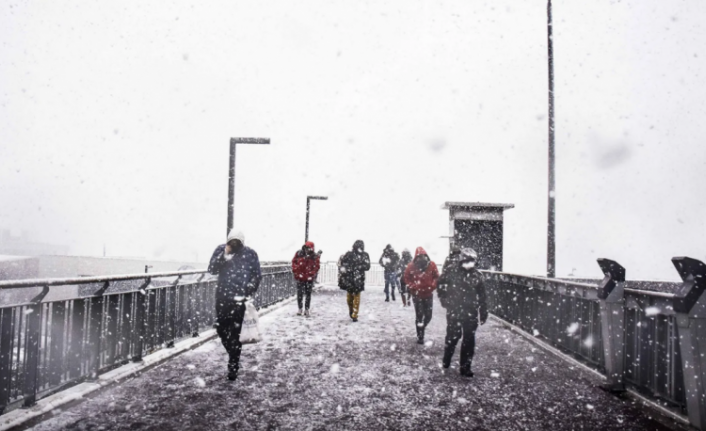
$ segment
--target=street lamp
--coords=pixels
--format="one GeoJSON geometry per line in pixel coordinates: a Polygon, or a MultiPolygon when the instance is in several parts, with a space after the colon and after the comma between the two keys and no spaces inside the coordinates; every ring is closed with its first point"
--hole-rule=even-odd
{"type": "Polygon", "coordinates": [[[306,213],[306,223],[305,238],[305,242],[309,241],[308,240],[309,230],[309,224],[310,204],[310,200],[328,200],[328,197],[324,196],[307,196],[306,213]]]}
{"type": "Polygon", "coordinates": [[[548,219],[547,242],[547,277],[554,278],[556,273],[556,254],[555,231],[556,200],[555,183],[555,136],[554,105],[554,78],[553,55],[553,34],[552,11],[552,1],[548,0],[547,5],[547,9],[548,29],[547,33],[548,41],[548,152],[548,219]]]}
{"type": "Polygon", "coordinates": [[[228,202],[227,231],[226,235],[228,235],[233,227],[234,217],[234,205],[235,183],[235,171],[236,149],[236,144],[270,144],[270,138],[230,138],[230,152],[229,175],[228,202]]]}

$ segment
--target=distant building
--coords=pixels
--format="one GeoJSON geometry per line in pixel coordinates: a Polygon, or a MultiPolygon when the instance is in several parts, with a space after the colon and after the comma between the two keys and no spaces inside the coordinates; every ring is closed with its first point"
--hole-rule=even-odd
{"type": "Polygon", "coordinates": [[[13,236],[10,230],[5,229],[0,231],[0,255],[34,256],[41,255],[66,255],[69,251],[69,247],[64,245],[55,245],[37,242],[31,240],[27,231],[23,231],[20,236],[13,236]]]}

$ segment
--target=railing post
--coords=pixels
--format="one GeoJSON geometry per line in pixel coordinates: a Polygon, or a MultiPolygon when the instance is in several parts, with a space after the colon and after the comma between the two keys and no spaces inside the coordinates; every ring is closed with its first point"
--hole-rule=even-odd
{"type": "Polygon", "coordinates": [[[24,395],[24,406],[29,407],[35,404],[38,386],[39,356],[40,343],[41,339],[42,301],[49,292],[49,286],[44,286],[42,292],[31,300],[31,305],[27,306],[27,337],[25,341],[26,355],[26,364],[23,397],[24,395]]]}
{"type": "Polygon", "coordinates": [[[598,295],[601,319],[601,326],[607,382],[602,388],[611,392],[625,392],[625,387],[624,377],[625,373],[625,331],[624,320],[625,316],[624,305],[624,286],[626,269],[616,262],[608,259],[598,258],[598,263],[605,276],[598,289],[598,295]]]}
{"type": "Polygon", "coordinates": [[[11,348],[14,335],[13,326],[13,308],[2,308],[0,311],[0,414],[3,413],[10,400],[11,381],[12,371],[12,355],[11,348]]]}
{"type": "Polygon", "coordinates": [[[90,319],[89,330],[89,338],[88,340],[90,360],[89,379],[97,379],[100,368],[100,357],[102,344],[103,322],[103,315],[104,293],[109,287],[109,283],[107,280],[100,289],[96,291],[90,301],[90,306],[89,315],[90,319]]]}
{"type": "Polygon", "coordinates": [[[175,282],[171,286],[163,288],[166,296],[165,301],[165,306],[164,310],[165,314],[165,346],[168,348],[174,347],[177,332],[176,327],[178,299],[178,285],[182,277],[178,276],[175,282]]]}
{"type": "Polygon", "coordinates": [[[202,280],[206,277],[203,273],[196,281],[195,289],[191,291],[190,304],[191,302],[190,323],[190,329],[193,337],[199,337],[199,331],[201,323],[201,309],[202,303],[201,299],[203,295],[201,290],[207,288],[202,285],[202,280]]]}
{"type": "Polygon", "coordinates": [[[144,284],[141,285],[138,291],[135,295],[135,314],[134,318],[135,324],[133,333],[135,338],[133,345],[134,349],[132,359],[131,357],[132,362],[142,362],[142,353],[144,349],[145,329],[145,320],[149,296],[146,290],[147,286],[151,283],[151,278],[147,277],[144,284]]]}
{"type": "Polygon", "coordinates": [[[675,295],[673,305],[676,316],[680,346],[687,410],[690,423],[698,429],[706,429],[706,302],[706,298],[703,294],[706,289],[706,266],[703,262],[687,257],[675,257],[671,260],[683,280],[683,284],[675,295]]]}

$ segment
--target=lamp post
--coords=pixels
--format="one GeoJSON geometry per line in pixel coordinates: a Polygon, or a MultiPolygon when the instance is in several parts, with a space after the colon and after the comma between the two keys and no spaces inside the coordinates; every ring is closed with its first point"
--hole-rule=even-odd
{"type": "Polygon", "coordinates": [[[324,196],[307,196],[306,213],[306,223],[305,238],[305,242],[309,241],[308,240],[309,230],[309,224],[310,204],[310,200],[328,200],[328,197],[324,196]]]}
{"type": "Polygon", "coordinates": [[[555,136],[554,105],[554,78],[553,55],[553,34],[552,11],[552,1],[548,0],[547,5],[547,15],[548,23],[547,27],[548,47],[548,220],[547,243],[547,277],[554,278],[556,273],[556,255],[555,232],[556,199],[555,184],[555,136]]]}
{"type": "Polygon", "coordinates": [[[229,173],[228,204],[227,229],[227,235],[233,227],[234,221],[234,205],[235,183],[235,172],[236,150],[236,144],[270,144],[270,138],[230,138],[230,150],[229,173]]]}

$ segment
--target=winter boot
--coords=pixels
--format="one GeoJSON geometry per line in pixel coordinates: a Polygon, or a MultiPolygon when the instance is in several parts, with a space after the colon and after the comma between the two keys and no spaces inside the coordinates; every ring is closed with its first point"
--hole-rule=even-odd
{"type": "Polygon", "coordinates": [[[419,326],[416,327],[417,331],[417,344],[424,344],[424,328],[419,326]]]}
{"type": "Polygon", "coordinates": [[[448,369],[450,366],[451,361],[453,353],[454,352],[448,352],[448,350],[447,349],[444,353],[444,355],[442,361],[443,368],[448,369]]]}
{"type": "Polygon", "coordinates": [[[304,314],[302,309],[299,309],[297,313],[297,316],[302,316],[304,314]]]}
{"type": "Polygon", "coordinates": [[[233,381],[237,379],[239,369],[239,365],[236,363],[231,359],[230,358],[227,369],[228,371],[227,376],[228,380],[233,381]]]}
{"type": "Polygon", "coordinates": [[[469,364],[465,365],[462,365],[460,368],[460,372],[461,376],[468,377],[472,377],[475,375],[474,374],[471,370],[471,365],[469,364]]]}
{"type": "Polygon", "coordinates": [[[311,317],[311,315],[309,309],[306,309],[304,313],[305,317],[311,317]]]}

